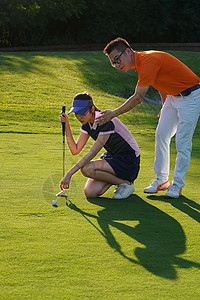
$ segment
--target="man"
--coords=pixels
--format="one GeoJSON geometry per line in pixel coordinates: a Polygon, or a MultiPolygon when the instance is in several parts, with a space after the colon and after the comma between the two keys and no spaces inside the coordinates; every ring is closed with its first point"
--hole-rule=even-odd
{"type": "Polygon", "coordinates": [[[130,110],[140,103],[141,103],[150,85],[160,92],[163,105],[158,125],[156,130],[155,145],[155,155],[154,170],[156,177],[150,185],[144,189],[144,193],[156,193],[159,191],[168,189],[166,196],[172,198],[177,198],[181,195],[185,177],[189,166],[192,147],[192,137],[199,117],[200,109],[200,78],[196,75],[183,63],[173,56],[167,53],[159,51],[151,51],[137,52],[132,49],[126,40],[119,38],[113,40],[104,48],[104,52],[109,58],[112,65],[119,70],[126,72],[131,68],[138,72],[138,81],[135,89],[135,93],[122,105],[113,111],[108,110],[104,111],[98,119],[99,124],[107,122],[113,118],[130,110]],[[171,139],[176,133],[176,142],[177,154],[176,163],[172,185],[170,186],[168,178],[169,174],[170,156],[170,150],[169,148],[171,139]]]}

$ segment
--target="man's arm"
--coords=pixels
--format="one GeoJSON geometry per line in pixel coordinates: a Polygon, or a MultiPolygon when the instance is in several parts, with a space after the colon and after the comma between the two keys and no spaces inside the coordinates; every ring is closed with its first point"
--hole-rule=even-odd
{"type": "MultiPolygon", "coordinates": [[[[165,101],[167,97],[167,95],[161,92],[159,92],[161,98],[162,104],[163,107],[165,101]]],[[[160,117],[162,109],[161,107],[160,113],[159,111],[158,117],[160,117]]]]}
{"type": "Polygon", "coordinates": [[[162,102],[162,106],[163,105],[166,99],[167,95],[163,93],[160,92],[159,91],[162,102]]]}
{"type": "Polygon", "coordinates": [[[101,112],[101,116],[99,116],[96,120],[98,124],[102,124],[107,122],[111,120],[113,118],[125,113],[129,111],[140,103],[141,103],[148,90],[149,87],[147,86],[143,87],[139,87],[137,86],[135,90],[135,92],[126,102],[116,109],[112,111],[108,110],[104,111],[101,112]]]}

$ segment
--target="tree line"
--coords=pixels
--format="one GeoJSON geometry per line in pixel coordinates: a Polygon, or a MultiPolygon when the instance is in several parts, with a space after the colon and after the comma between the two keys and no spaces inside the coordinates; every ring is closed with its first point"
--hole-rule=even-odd
{"type": "Polygon", "coordinates": [[[0,0],[0,47],[55,45],[82,44],[104,43],[116,37],[120,36],[125,38],[130,42],[135,42],[139,43],[146,42],[167,42],[171,43],[176,42],[200,42],[200,8],[199,1],[195,0],[186,1],[181,0],[96,0],[0,0]]]}

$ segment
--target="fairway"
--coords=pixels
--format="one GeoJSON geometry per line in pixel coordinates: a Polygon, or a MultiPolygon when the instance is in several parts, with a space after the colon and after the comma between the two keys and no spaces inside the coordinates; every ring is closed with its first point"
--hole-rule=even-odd
{"type": "MultiPolygon", "coordinates": [[[[1,231],[0,236],[0,299],[115,299],[119,300],[136,299],[200,299],[199,281],[200,277],[200,236],[199,232],[200,214],[200,153],[200,121],[195,129],[191,162],[186,178],[182,197],[174,200],[166,199],[163,192],[155,195],[144,194],[143,190],[154,176],[153,172],[154,154],[154,134],[158,119],[159,107],[142,103],[135,109],[119,118],[130,130],[138,143],[141,153],[141,169],[135,184],[136,191],[126,200],[112,200],[114,187],[110,188],[103,197],[86,200],[83,190],[86,180],[79,171],[73,176],[70,187],[65,196],[59,198],[54,195],[60,191],[59,184],[62,177],[62,133],[59,115],[64,104],[67,111],[70,107],[75,94],[86,90],[92,94],[96,106],[101,109],[114,109],[133,93],[137,77],[134,71],[126,74],[111,68],[107,59],[101,52],[22,52],[20,53],[0,53],[0,89],[1,93],[0,122],[1,209],[0,220],[1,231]],[[51,206],[52,200],[57,200],[58,207],[51,206]]],[[[200,76],[199,69],[200,57],[199,53],[181,52],[172,52],[200,76]]],[[[90,141],[79,155],[73,157],[66,145],[66,170],[72,167],[88,150],[94,142],[90,141]]],[[[175,143],[173,138],[171,145],[171,157],[170,180],[172,180],[176,156],[175,143]]],[[[77,139],[80,129],[80,125],[73,115],[69,115],[70,123],[77,139]]],[[[150,89],[148,96],[153,99],[159,98],[154,90],[150,89]]]]}

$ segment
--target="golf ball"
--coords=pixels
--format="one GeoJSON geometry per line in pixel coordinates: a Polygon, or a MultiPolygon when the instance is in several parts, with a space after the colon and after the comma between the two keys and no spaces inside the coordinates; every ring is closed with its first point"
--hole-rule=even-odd
{"type": "Polygon", "coordinates": [[[53,200],[52,203],[53,206],[56,206],[57,205],[57,201],[55,200],[53,200]]]}

